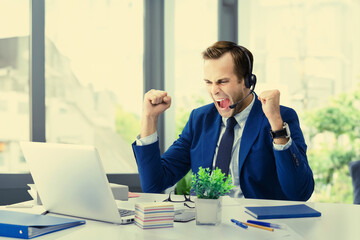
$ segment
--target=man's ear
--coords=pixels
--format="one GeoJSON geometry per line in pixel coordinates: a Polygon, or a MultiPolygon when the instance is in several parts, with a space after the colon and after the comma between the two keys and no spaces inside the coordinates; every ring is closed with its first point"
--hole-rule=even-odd
{"type": "Polygon", "coordinates": [[[245,82],[245,80],[243,76],[239,82],[242,86],[242,89],[246,89],[245,82]]]}
{"type": "Polygon", "coordinates": [[[240,84],[244,84],[244,77],[240,77],[242,78],[238,79],[238,83],[240,84]]]}

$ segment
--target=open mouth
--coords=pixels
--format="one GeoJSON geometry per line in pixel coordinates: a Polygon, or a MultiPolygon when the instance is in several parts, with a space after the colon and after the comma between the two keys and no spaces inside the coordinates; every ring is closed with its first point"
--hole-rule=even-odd
{"type": "Polygon", "coordinates": [[[216,101],[218,105],[221,109],[225,109],[229,108],[230,104],[230,100],[227,98],[225,99],[218,100],[216,101]]]}

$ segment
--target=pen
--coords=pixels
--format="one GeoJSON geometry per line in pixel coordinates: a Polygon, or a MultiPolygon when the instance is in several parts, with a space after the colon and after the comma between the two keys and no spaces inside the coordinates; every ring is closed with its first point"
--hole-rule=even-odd
{"type": "Polygon", "coordinates": [[[242,223],[245,224],[245,225],[254,227],[269,231],[274,231],[274,229],[272,228],[259,225],[246,222],[242,223]]]}
{"type": "Polygon", "coordinates": [[[246,229],[249,227],[244,223],[234,219],[231,219],[231,222],[235,223],[236,225],[241,227],[245,229],[246,229]]]}
{"type": "Polygon", "coordinates": [[[281,225],[272,223],[265,222],[252,220],[247,220],[248,223],[250,223],[263,226],[267,227],[280,229],[282,228],[281,225]]]}

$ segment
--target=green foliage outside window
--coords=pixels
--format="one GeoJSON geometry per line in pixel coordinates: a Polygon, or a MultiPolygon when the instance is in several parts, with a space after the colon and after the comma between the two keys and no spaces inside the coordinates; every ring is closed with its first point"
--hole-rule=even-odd
{"type": "Polygon", "coordinates": [[[308,154],[308,158],[314,174],[315,182],[315,192],[313,195],[314,200],[322,202],[335,202],[352,203],[353,199],[351,178],[349,174],[348,164],[352,161],[360,160],[360,87],[352,93],[348,94],[343,93],[331,99],[326,107],[307,112],[304,117],[305,123],[309,128],[308,134],[310,138],[308,154]]]}
{"type": "Polygon", "coordinates": [[[191,190],[192,173],[191,169],[176,185],[175,190],[175,194],[181,195],[186,194],[184,195],[189,195],[191,190]]]}
{"type": "Polygon", "coordinates": [[[117,106],[116,115],[116,131],[124,140],[130,144],[133,143],[136,137],[139,133],[140,126],[140,122],[139,117],[132,113],[127,112],[123,110],[123,108],[119,105],[117,106]]]}

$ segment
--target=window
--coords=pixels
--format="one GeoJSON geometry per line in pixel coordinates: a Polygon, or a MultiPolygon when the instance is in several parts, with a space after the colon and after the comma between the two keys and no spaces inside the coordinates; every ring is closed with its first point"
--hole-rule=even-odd
{"type": "Polygon", "coordinates": [[[360,18],[360,2],[356,0],[343,1],[339,0],[309,0],[305,1],[297,0],[292,1],[280,0],[274,1],[260,0],[254,1],[244,0],[239,2],[239,43],[249,48],[255,56],[254,71],[258,78],[257,92],[261,94],[262,90],[278,88],[281,92],[281,104],[294,108],[298,113],[308,147],[308,159],[314,173],[315,185],[315,192],[312,197],[313,201],[352,203],[352,185],[348,167],[349,162],[359,159],[360,137],[358,126],[360,111],[359,105],[360,55],[360,32],[359,28],[360,18]]]}
{"type": "Polygon", "coordinates": [[[46,12],[45,16],[46,28],[46,64],[45,68],[46,76],[46,138],[48,142],[53,142],[94,145],[98,150],[107,173],[132,173],[137,172],[137,166],[132,152],[131,145],[140,129],[140,119],[143,91],[143,2],[130,0],[119,1],[87,0],[82,1],[60,0],[45,1],[46,12]]]}
{"type": "Polygon", "coordinates": [[[174,71],[173,75],[174,79],[165,79],[168,81],[174,81],[175,88],[172,108],[176,109],[175,117],[176,119],[176,138],[186,124],[191,110],[204,104],[212,102],[211,98],[207,92],[203,79],[203,62],[201,53],[209,46],[217,41],[217,1],[207,0],[194,1],[188,0],[179,0],[174,2],[174,52],[173,56],[174,62],[174,71]]]}
{"type": "Polygon", "coordinates": [[[359,72],[358,68],[360,53],[357,46],[360,38],[358,27],[359,19],[359,1],[328,0],[288,1],[284,0],[270,1],[263,0],[253,1],[245,0],[239,2],[239,43],[249,48],[254,53],[254,73],[258,78],[257,90],[258,94],[263,90],[277,88],[281,90],[281,103],[293,107],[300,112],[326,103],[329,97],[342,92],[350,90],[357,85],[359,72]]]}
{"type": "Polygon", "coordinates": [[[29,105],[29,89],[28,85],[29,77],[29,0],[2,0],[0,3],[0,93],[0,173],[13,173],[26,172],[27,168],[18,145],[18,140],[29,140],[29,107],[18,107],[24,104],[29,105]]]}

